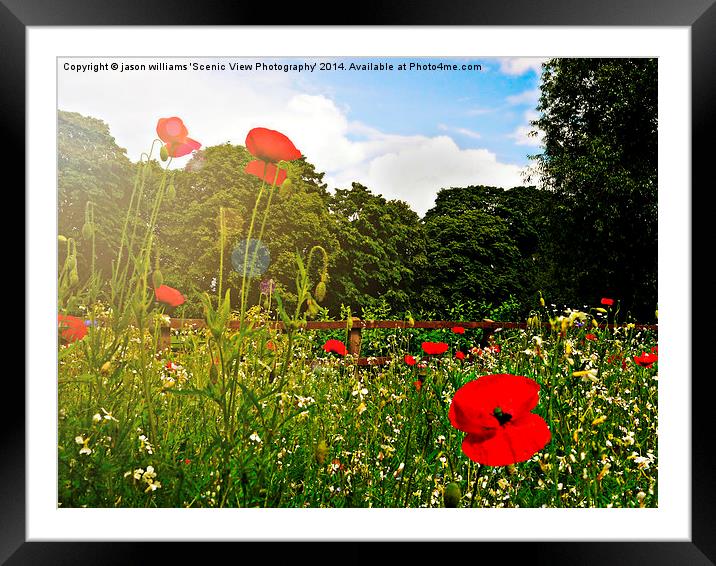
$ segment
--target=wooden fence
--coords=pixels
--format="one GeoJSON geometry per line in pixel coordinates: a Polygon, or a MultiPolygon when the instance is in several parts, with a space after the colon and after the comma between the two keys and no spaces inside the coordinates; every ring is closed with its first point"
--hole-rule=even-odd
{"type": "MultiPolygon", "coordinates": [[[[443,329],[457,327],[462,327],[466,329],[483,329],[482,345],[486,345],[488,338],[498,329],[524,329],[528,327],[527,323],[484,321],[415,321],[411,324],[406,321],[386,321],[364,320],[353,318],[349,332],[347,348],[349,354],[356,356],[358,365],[383,365],[391,360],[385,357],[369,358],[360,358],[360,352],[363,329],[443,329]]],[[[159,344],[160,349],[171,347],[171,330],[182,329],[196,329],[205,328],[207,323],[202,319],[184,319],[172,318],[167,326],[162,326],[159,344]]],[[[318,331],[323,330],[345,330],[348,326],[347,321],[310,321],[300,326],[301,329],[318,331]]],[[[285,327],[283,322],[269,322],[264,326],[279,331],[284,331],[285,327]]],[[[635,324],[634,329],[658,331],[658,325],[651,325],[635,324]]],[[[229,321],[229,328],[237,330],[241,327],[240,321],[229,321]]],[[[626,327],[626,325],[600,324],[598,328],[626,327]]],[[[546,322],[543,326],[550,328],[550,323],[546,322]]]]}

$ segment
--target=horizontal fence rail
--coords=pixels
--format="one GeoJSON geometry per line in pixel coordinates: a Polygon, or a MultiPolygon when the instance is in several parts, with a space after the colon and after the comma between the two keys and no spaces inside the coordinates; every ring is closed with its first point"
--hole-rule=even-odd
{"type": "MultiPolygon", "coordinates": [[[[350,327],[347,321],[310,321],[299,324],[299,329],[318,331],[325,330],[348,330],[349,335],[347,349],[349,354],[356,357],[358,365],[381,365],[391,362],[389,357],[380,357],[360,358],[360,350],[363,329],[446,329],[456,327],[461,327],[467,329],[483,329],[483,343],[498,329],[526,329],[529,325],[524,322],[498,322],[489,320],[481,321],[418,321],[410,322],[402,320],[382,321],[353,318],[350,327]]],[[[171,329],[200,329],[208,327],[203,319],[189,318],[171,318],[169,324],[161,326],[161,333],[158,348],[163,349],[171,347],[171,329]]],[[[272,321],[261,325],[268,328],[279,331],[285,331],[285,323],[272,321]]],[[[635,324],[630,326],[637,330],[658,331],[658,325],[635,324]]],[[[229,329],[236,330],[241,329],[241,321],[233,320],[228,323],[229,329]]],[[[627,325],[604,324],[598,324],[597,328],[626,328],[627,325]]],[[[548,321],[541,325],[546,328],[552,327],[548,321]]]]}

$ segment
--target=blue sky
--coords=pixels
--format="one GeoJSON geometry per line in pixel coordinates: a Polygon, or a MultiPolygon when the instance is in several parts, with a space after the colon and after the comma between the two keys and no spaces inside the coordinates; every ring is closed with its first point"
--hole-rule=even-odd
{"type": "MultiPolygon", "coordinates": [[[[252,127],[262,126],[284,132],[325,177],[329,189],[350,187],[352,181],[360,182],[378,194],[408,202],[421,216],[431,207],[439,188],[484,184],[508,188],[523,184],[521,172],[529,163],[527,156],[539,152],[539,139],[527,137],[539,94],[541,58],[331,59],[333,63],[343,63],[345,70],[303,72],[275,70],[229,71],[228,62],[280,64],[317,63],[317,59],[102,58],[58,59],[58,108],[104,119],[119,145],[127,149],[128,158],[135,160],[150,147],[159,117],[181,116],[193,138],[208,146],[224,143],[244,144],[246,135],[252,127]],[[120,63],[226,64],[226,70],[180,71],[78,72],[64,69],[67,61],[75,65],[115,61],[120,63]],[[397,70],[400,62],[481,64],[481,71],[397,70]],[[349,63],[390,62],[396,67],[394,71],[348,71],[349,63]]],[[[184,166],[188,157],[176,160],[176,167],[184,166]]]]}
{"type": "Polygon", "coordinates": [[[519,75],[502,72],[498,61],[491,59],[419,59],[390,58],[379,59],[343,59],[344,64],[388,61],[395,64],[409,61],[424,62],[435,61],[479,63],[482,71],[407,71],[388,73],[378,71],[354,73],[346,72],[314,72],[310,78],[301,77],[304,88],[326,93],[348,107],[348,115],[371,126],[402,135],[422,135],[433,136],[449,133],[461,148],[488,148],[495,152],[499,160],[520,165],[527,165],[528,146],[516,144],[511,136],[517,128],[526,124],[524,117],[526,111],[535,109],[538,95],[539,75],[532,68],[519,75]]]}

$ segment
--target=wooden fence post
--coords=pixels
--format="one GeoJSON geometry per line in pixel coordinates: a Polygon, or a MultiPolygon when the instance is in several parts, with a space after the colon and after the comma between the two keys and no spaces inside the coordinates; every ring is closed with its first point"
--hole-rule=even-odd
{"type": "Polygon", "coordinates": [[[160,334],[157,347],[159,351],[169,348],[171,348],[171,325],[164,326],[163,324],[160,328],[160,334]]]}
{"type": "Polygon", "coordinates": [[[360,319],[356,317],[352,317],[352,326],[349,332],[349,336],[348,353],[355,356],[359,357],[360,353],[361,340],[362,338],[361,332],[360,319]]]}

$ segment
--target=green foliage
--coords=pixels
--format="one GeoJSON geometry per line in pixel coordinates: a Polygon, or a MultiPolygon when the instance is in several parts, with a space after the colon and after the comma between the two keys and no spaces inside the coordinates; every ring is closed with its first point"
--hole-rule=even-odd
{"type": "Polygon", "coordinates": [[[471,309],[472,316],[487,316],[491,305],[498,305],[512,296],[523,306],[514,313],[522,317],[529,310],[538,289],[544,286],[545,269],[544,242],[544,230],[545,218],[549,213],[552,194],[530,186],[507,189],[483,186],[472,186],[463,188],[442,189],[437,196],[435,206],[427,212],[424,220],[428,246],[428,264],[421,274],[422,291],[419,304],[423,310],[440,317],[446,317],[446,310],[459,304],[471,301],[484,306],[478,309],[471,309]]]}
{"type": "MultiPolygon", "coordinates": [[[[245,174],[244,169],[252,156],[242,147],[225,144],[207,148],[197,153],[182,171],[177,172],[175,178],[176,196],[159,220],[159,235],[162,264],[167,284],[182,289],[188,297],[186,315],[197,315],[198,297],[204,292],[214,293],[219,275],[221,244],[219,220],[220,208],[224,210],[224,242],[223,281],[225,286],[240,288],[242,275],[235,270],[230,261],[232,250],[243,242],[247,234],[250,216],[258,195],[261,182],[257,177],[245,174]]],[[[270,251],[271,263],[261,278],[273,278],[281,288],[290,289],[295,275],[295,251],[306,252],[315,245],[324,245],[330,256],[338,245],[331,229],[332,223],[326,204],[327,196],[325,185],[321,184],[322,174],[317,174],[311,164],[302,159],[288,165],[289,185],[276,188],[262,241],[270,251]]],[[[254,304],[258,298],[258,279],[253,279],[248,304],[254,304]]],[[[269,187],[266,187],[258,208],[260,217],[266,206],[269,187]]],[[[239,293],[233,293],[234,307],[239,303],[239,293]]]]}
{"type": "Polygon", "coordinates": [[[657,59],[591,59],[552,59],[544,66],[538,110],[542,115],[532,124],[544,132],[544,152],[536,156],[536,170],[541,176],[543,186],[555,195],[549,226],[548,245],[553,268],[549,293],[560,302],[593,303],[603,296],[619,298],[623,307],[642,319],[651,320],[655,308],[657,273],[657,59]]]}
{"type": "Polygon", "coordinates": [[[424,232],[418,216],[405,202],[386,199],[370,192],[369,188],[354,182],[351,189],[337,189],[329,201],[330,210],[336,226],[336,236],[340,243],[340,250],[336,256],[327,303],[330,308],[336,311],[341,303],[350,304],[354,309],[369,308],[377,301],[385,300],[395,312],[402,312],[409,307],[417,291],[416,282],[416,270],[426,263],[424,232]]]}
{"type": "Polygon", "coordinates": [[[97,219],[95,224],[97,268],[108,275],[118,244],[125,213],[132,190],[133,166],[127,157],[124,149],[117,146],[106,124],[100,120],[71,112],[58,111],[58,233],[77,241],[79,269],[82,279],[88,276],[91,254],[91,239],[82,237],[83,228],[86,224],[87,202],[93,203],[94,215],[97,219]]]}

